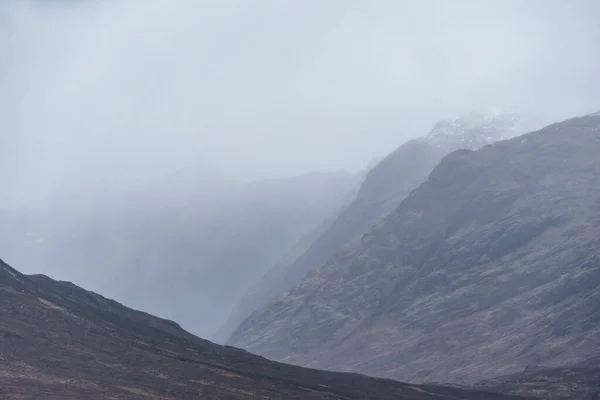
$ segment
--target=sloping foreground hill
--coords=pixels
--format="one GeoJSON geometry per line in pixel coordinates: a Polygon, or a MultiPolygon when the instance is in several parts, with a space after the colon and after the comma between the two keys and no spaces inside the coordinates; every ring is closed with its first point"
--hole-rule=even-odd
{"type": "Polygon", "coordinates": [[[405,143],[374,166],[368,173],[355,199],[336,216],[313,240],[304,252],[279,264],[270,270],[258,283],[251,287],[241,299],[226,323],[215,338],[220,341],[226,341],[241,322],[253,312],[260,309],[301,282],[308,273],[324,265],[329,258],[368,231],[378,222],[394,210],[409,193],[425,181],[427,177],[444,156],[457,149],[477,149],[485,145],[526,132],[524,128],[536,123],[526,117],[510,114],[500,114],[490,115],[471,112],[452,120],[440,120],[427,135],[405,143]]]}
{"type": "Polygon", "coordinates": [[[392,214],[359,241],[338,254],[288,294],[244,321],[229,343],[280,361],[326,369],[358,372],[408,381],[471,382],[522,371],[529,365],[557,366],[574,364],[600,351],[600,115],[590,115],[554,124],[536,132],[486,146],[477,151],[459,150],[444,158],[425,183],[409,195],[392,214]]]}
{"type": "Polygon", "coordinates": [[[184,331],[175,323],[127,308],[115,302],[66,282],[58,282],[42,275],[25,276],[0,261],[0,398],[5,399],[413,399],[417,400],[470,399],[518,399],[513,397],[474,391],[431,386],[417,386],[352,374],[334,373],[296,367],[270,361],[238,349],[220,346],[198,338],[184,331]]]}

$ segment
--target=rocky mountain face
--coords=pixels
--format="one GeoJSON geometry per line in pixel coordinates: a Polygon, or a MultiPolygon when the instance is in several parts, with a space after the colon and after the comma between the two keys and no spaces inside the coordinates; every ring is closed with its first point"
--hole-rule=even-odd
{"type": "Polygon", "coordinates": [[[269,270],[259,282],[250,288],[235,308],[228,321],[214,338],[219,341],[227,340],[238,325],[253,312],[264,307],[270,302],[296,285],[311,271],[324,265],[330,257],[370,230],[372,226],[393,211],[408,194],[421,184],[444,156],[457,149],[477,149],[485,145],[523,133],[535,123],[529,118],[512,114],[488,114],[472,112],[461,116],[454,120],[443,120],[437,123],[429,133],[423,137],[407,142],[377,164],[368,172],[355,200],[325,224],[321,226],[322,230],[308,243],[304,252],[290,256],[269,270]]]}
{"type": "Polygon", "coordinates": [[[0,398],[5,399],[116,399],[217,399],[221,400],[252,399],[370,399],[442,400],[446,399],[485,400],[521,399],[516,396],[498,395],[470,389],[449,388],[431,385],[418,386],[353,374],[326,372],[277,363],[235,348],[220,346],[189,334],[173,322],[127,308],[120,304],[66,282],[55,281],[43,275],[23,275],[0,260],[0,398]]]}
{"type": "Polygon", "coordinates": [[[578,363],[600,351],[600,137],[600,115],[590,115],[554,124],[535,132],[489,145],[477,150],[458,150],[442,159],[425,182],[412,192],[392,213],[359,240],[330,258],[326,265],[309,274],[297,287],[242,322],[228,343],[280,361],[326,369],[360,372],[415,382],[473,382],[522,371],[530,365],[556,367],[578,363]]]}
{"type": "Polygon", "coordinates": [[[206,337],[224,322],[232,307],[249,285],[260,278],[268,267],[287,254],[301,237],[311,231],[337,208],[348,192],[359,184],[356,176],[342,172],[308,174],[291,178],[271,179],[248,183],[234,182],[204,170],[188,169],[174,174],[140,190],[87,199],[74,199],[44,209],[6,210],[0,216],[0,249],[11,263],[17,263],[28,271],[40,271],[53,276],[65,277],[141,309],[178,321],[193,332],[206,337]]]}

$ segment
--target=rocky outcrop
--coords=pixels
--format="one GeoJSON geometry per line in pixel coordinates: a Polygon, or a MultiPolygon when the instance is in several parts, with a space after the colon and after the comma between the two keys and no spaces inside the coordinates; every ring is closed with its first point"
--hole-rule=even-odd
{"type": "Polygon", "coordinates": [[[521,371],[529,365],[552,366],[571,365],[600,350],[600,172],[600,117],[591,115],[554,124],[536,132],[483,147],[479,151],[459,150],[444,158],[419,188],[410,194],[382,223],[308,276],[288,294],[253,314],[235,331],[229,343],[275,359],[306,366],[365,373],[411,381],[472,382],[521,371]]]}

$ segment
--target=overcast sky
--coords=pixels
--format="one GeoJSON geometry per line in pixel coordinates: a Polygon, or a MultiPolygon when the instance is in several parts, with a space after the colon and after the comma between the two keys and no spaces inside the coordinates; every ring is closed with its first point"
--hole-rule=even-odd
{"type": "Polygon", "coordinates": [[[404,1],[396,0],[266,0],[246,1],[155,0],[51,1],[4,0],[0,4],[0,165],[4,189],[12,196],[38,196],[86,186],[125,185],[196,162],[213,166],[233,175],[296,174],[311,170],[357,169],[411,137],[423,134],[436,119],[475,109],[506,109],[533,112],[555,119],[600,109],[600,2],[593,0],[404,1]]]}

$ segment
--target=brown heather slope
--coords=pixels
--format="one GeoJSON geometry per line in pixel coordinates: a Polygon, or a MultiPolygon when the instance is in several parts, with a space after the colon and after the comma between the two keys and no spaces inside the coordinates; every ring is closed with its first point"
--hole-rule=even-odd
{"type": "Polygon", "coordinates": [[[242,350],[217,345],[185,332],[175,323],[124,307],[120,304],[66,282],[59,282],[42,275],[24,276],[0,260],[0,398],[5,399],[357,399],[404,399],[427,400],[462,399],[501,400],[518,398],[475,391],[431,386],[418,386],[353,374],[327,372],[292,366],[270,361],[242,350]]]}

